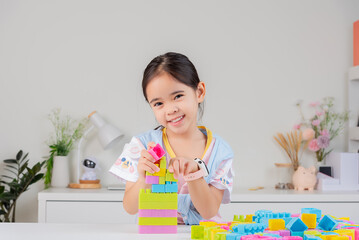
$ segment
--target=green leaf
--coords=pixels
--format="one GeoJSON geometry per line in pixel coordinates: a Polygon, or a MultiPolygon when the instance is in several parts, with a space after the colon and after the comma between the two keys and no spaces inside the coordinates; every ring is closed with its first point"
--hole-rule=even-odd
{"type": "Polygon", "coordinates": [[[21,158],[23,154],[23,151],[21,150],[17,153],[16,158],[16,159],[18,162],[21,158]]]}
{"type": "Polygon", "coordinates": [[[3,161],[6,163],[11,163],[9,164],[13,163],[11,164],[17,164],[17,163],[16,159],[7,159],[3,161]]]}
{"type": "Polygon", "coordinates": [[[20,167],[19,172],[19,174],[22,174],[24,170],[25,170],[28,165],[28,160],[20,167]]]}
{"type": "Polygon", "coordinates": [[[4,186],[0,186],[0,194],[1,194],[5,191],[5,187],[4,186]]]}
{"type": "Polygon", "coordinates": [[[22,159],[20,162],[21,164],[25,159],[26,161],[27,156],[28,158],[29,153],[26,153],[26,154],[22,159]]]}
{"type": "Polygon", "coordinates": [[[41,180],[44,174],[40,173],[41,174],[37,174],[31,181],[30,184],[36,183],[37,181],[41,180]]]}

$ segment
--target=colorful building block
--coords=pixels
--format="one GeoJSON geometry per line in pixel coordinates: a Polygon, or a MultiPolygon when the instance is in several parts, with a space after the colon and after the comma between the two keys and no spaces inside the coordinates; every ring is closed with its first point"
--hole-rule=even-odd
{"type": "Polygon", "coordinates": [[[159,184],[159,177],[157,176],[146,176],[145,180],[146,184],[159,184]]]}
{"type": "Polygon", "coordinates": [[[268,226],[271,231],[284,230],[285,230],[285,223],[284,219],[269,219],[268,222],[268,226]]]}
{"type": "Polygon", "coordinates": [[[152,193],[163,193],[167,192],[165,190],[165,185],[161,184],[152,184],[152,193]]]}
{"type": "Polygon", "coordinates": [[[318,223],[321,217],[322,213],[323,212],[319,209],[315,208],[302,208],[301,210],[301,214],[306,213],[312,214],[316,214],[317,217],[316,218],[318,223]]]}
{"type": "Polygon", "coordinates": [[[177,233],[177,225],[139,225],[138,228],[140,234],[172,234],[177,233]]]}
{"type": "Polygon", "coordinates": [[[301,215],[301,219],[308,228],[314,229],[316,228],[317,220],[317,216],[316,214],[308,213],[302,213],[301,215]]]}
{"type": "Polygon", "coordinates": [[[177,193],[152,193],[150,189],[146,189],[146,192],[144,189],[140,189],[139,198],[139,209],[177,209],[177,201],[178,201],[177,197],[177,193]]]}
{"type": "Polygon", "coordinates": [[[248,234],[254,234],[259,232],[263,232],[265,228],[265,224],[253,223],[251,224],[239,224],[232,227],[233,231],[237,233],[248,234]]]}
{"type": "Polygon", "coordinates": [[[170,210],[168,209],[139,209],[138,213],[138,217],[177,217],[177,210],[175,209],[170,210]]]}
{"type": "Polygon", "coordinates": [[[166,177],[165,175],[166,179],[165,181],[173,182],[177,182],[178,180],[179,179],[175,179],[173,173],[168,172],[168,169],[166,172],[166,177]]]}
{"type": "Polygon", "coordinates": [[[191,239],[196,239],[200,240],[204,238],[204,227],[206,226],[200,225],[192,225],[191,228],[191,239]]]}
{"type": "MultiPolygon", "coordinates": [[[[304,233],[308,228],[300,218],[293,218],[286,226],[286,228],[290,230],[292,232],[302,232],[304,233]]],[[[296,236],[298,236],[297,234],[296,236]]]]}
{"type": "Polygon", "coordinates": [[[329,215],[325,215],[320,221],[318,224],[318,228],[319,227],[324,230],[327,231],[331,231],[335,229],[335,228],[338,224],[339,223],[330,216],[329,215]]]}
{"type": "Polygon", "coordinates": [[[165,192],[168,193],[177,193],[178,191],[178,186],[176,182],[170,183],[171,182],[166,182],[166,184],[162,186],[165,186],[165,192]]]}
{"type": "Polygon", "coordinates": [[[156,161],[160,160],[165,154],[165,152],[163,148],[162,148],[160,144],[156,144],[155,147],[152,147],[148,149],[148,152],[153,156],[156,161]]]}

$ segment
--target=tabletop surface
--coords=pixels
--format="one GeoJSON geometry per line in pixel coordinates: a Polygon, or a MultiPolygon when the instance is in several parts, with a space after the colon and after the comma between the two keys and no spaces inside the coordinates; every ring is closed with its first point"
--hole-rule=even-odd
{"type": "Polygon", "coordinates": [[[107,240],[119,240],[123,239],[130,240],[142,240],[146,239],[153,240],[185,239],[190,240],[190,226],[178,225],[178,234],[138,234],[138,226],[134,224],[62,224],[40,223],[0,223],[0,233],[1,239],[22,240],[27,239],[34,239],[41,240],[39,239],[54,240],[71,240],[69,239],[78,240],[90,240],[94,239],[98,240],[102,239],[107,240]]]}

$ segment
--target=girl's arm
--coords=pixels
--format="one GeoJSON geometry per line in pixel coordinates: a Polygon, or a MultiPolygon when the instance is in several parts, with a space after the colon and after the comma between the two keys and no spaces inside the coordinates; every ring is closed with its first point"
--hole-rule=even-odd
{"type": "Polygon", "coordinates": [[[190,195],[193,203],[195,207],[202,217],[206,219],[209,219],[215,216],[218,212],[223,197],[224,191],[216,188],[214,186],[207,184],[203,177],[202,178],[187,182],[190,195]]]}
{"type": "MultiPolygon", "coordinates": [[[[193,203],[195,207],[202,217],[206,219],[209,219],[215,216],[218,212],[223,197],[224,191],[216,188],[214,186],[207,184],[203,177],[202,178],[187,182],[190,196],[193,203]]],[[[174,173],[174,177],[177,178],[179,174],[186,175],[193,173],[200,169],[195,161],[183,158],[172,158],[169,164],[169,171],[174,173]]]]}

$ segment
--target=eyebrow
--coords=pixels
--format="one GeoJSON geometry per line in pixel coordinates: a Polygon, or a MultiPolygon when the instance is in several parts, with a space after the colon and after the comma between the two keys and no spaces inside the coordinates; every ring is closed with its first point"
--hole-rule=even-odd
{"type": "MultiPolygon", "coordinates": [[[[184,93],[184,90],[177,90],[179,91],[175,91],[170,94],[171,95],[175,95],[179,93],[184,93]]],[[[160,100],[162,98],[156,98],[152,99],[149,103],[151,104],[156,101],[160,100]]]]}

